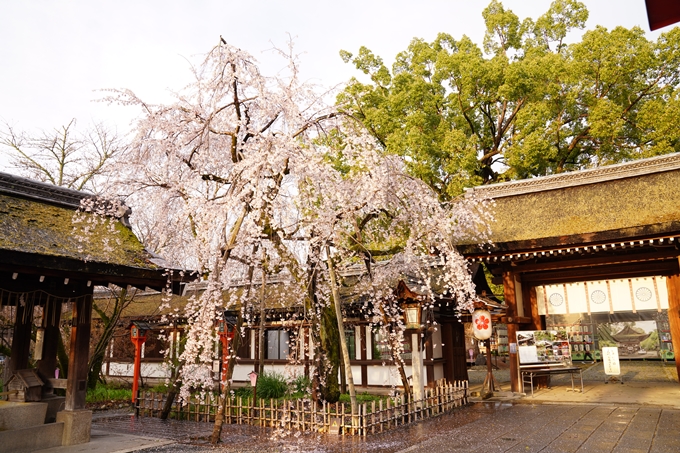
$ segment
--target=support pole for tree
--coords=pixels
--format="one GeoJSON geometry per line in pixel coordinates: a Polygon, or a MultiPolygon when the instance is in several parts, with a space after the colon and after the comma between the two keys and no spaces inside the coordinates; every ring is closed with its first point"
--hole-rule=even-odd
{"type": "Polygon", "coordinates": [[[346,341],[343,319],[342,315],[340,298],[337,289],[337,281],[333,261],[330,252],[330,247],[326,244],[326,252],[328,263],[332,294],[335,307],[340,339],[341,350],[345,367],[345,370],[350,397],[353,425],[354,426],[355,417],[358,413],[358,407],[355,388],[351,369],[349,353],[346,341]]]}
{"type": "Polygon", "coordinates": [[[266,297],[266,251],[264,247],[262,247],[262,279],[261,284],[260,305],[259,309],[260,313],[260,320],[258,332],[258,363],[257,374],[262,375],[264,371],[264,345],[265,325],[266,311],[265,313],[266,303],[265,299],[266,297]]]}

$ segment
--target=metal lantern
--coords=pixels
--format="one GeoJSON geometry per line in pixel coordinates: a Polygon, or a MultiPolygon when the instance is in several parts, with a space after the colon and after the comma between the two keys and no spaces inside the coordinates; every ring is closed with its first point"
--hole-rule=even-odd
{"type": "Polygon", "coordinates": [[[492,327],[491,316],[489,311],[484,309],[478,309],[473,312],[472,316],[472,320],[473,334],[476,339],[481,340],[486,340],[490,338],[492,334],[492,327]]]}
{"type": "Polygon", "coordinates": [[[405,329],[421,329],[421,303],[408,303],[403,305],[404,313],[405,329]]]}

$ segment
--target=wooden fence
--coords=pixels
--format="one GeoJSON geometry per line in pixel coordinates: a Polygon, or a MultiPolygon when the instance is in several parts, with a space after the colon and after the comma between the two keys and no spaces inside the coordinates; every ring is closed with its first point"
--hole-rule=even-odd
{"type": "MultiPolygon", "coordinates": [[[[364,436],[385,431],[398,426],[438,415],[468,403],[468,381],[458,381],[452,384],[440,382],[433,388],[425,389],[425,397],[419,401],[409,400],[403,396],[359,404],[359,413],[352,417],[350,405],[345,403],[321,404],[306,399],[290,400],[258,400],[258,405],[254,406],[251,398],[232,397],[226,407],[225,422],[232,424],[248,424],[256,426],[285,428],[291,430],[334,433],[364,436]]],[[[200,395],[193,395],[184,403],[174,402],[169,418],[213,423],[221,398],[211,393],[200,395]]],[[[166,393],[140,392],[136,404],[137,415],[159,417],[163,408],[166,397],[166,393]]]]}

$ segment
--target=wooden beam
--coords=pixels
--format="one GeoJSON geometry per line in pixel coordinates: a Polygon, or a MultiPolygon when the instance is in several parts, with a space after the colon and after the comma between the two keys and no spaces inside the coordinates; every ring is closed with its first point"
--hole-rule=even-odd
{"type": "Polygon", "coordinates": [[[545,261],[538,259],[533,259],[524,263],[520,262],[514,262],[510,265],[515,267],[514,272],[530,272],[539,271],[560,270],[576,268],[600,266],[619,265],[634,263],[647,263],[655,261],[675,260],[680,255],[680,251],[674,247],[668,247],[668,249],[658,250],[652,252],[616,254],[584,258],[573,258],[569,256],[561,256],[557,259],[549,261],[545,261]]]}
{"type": "Polygon", "coordinates": [[[680,274],[675,274],[667,277],[667,285],[669,302],[668,317],[670,326],[673,349],[676,355],[675,362],[679,377],[680,375],[680,360],[678,357],[678,353],[680,350],[680,274]]]}
{"type": "MultiPolygon", "coordinates": [[[[504,324],[532,324],[533,322],[532,317],[524,316],[523,317],[517,316],[502,316],[498,318],[498,322],[504,324]]],[[[493,317],[492,320],[493,322],[493,317]]]]}
{"type": "MultiPolygon", "coordinates": [[[[678,265],[677,260],[667,260],[663,261],[659,261],[632,263],[619,265],[613,264],[608,266],[596,267],[587,267],[576,269],[570,269],[536,272],[528,272],[524,274],[522,280],[530,285],[537,286],[548,284],[567,283],[597,280],[631,278],[646,277],[652,275],[668,276],[678,273],[678,265]]],[[[516,272],[523,272],[523,268],[518,268],[516,272]]]]}

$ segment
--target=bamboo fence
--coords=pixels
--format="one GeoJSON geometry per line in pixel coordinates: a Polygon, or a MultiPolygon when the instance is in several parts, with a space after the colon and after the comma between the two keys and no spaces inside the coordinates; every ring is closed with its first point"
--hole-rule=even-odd
{"type": "MultiPolygon", "coordinates": [[[[418,401],[410,400],[403,395],[379,401],[359,404],[359,413],[352,416],[349,403],[318,403],[307,399],[287,400],[269,400],[259,399],[254,406],[251,398],[231,397],[227,403],[225,415],[225,423],[234,424],[247,424],[255,426],[280,428],[305,431],[337,433],[343,435],[356,435],[365,436],[369,434],[380,433],[399,426],[439,415],[468,404],[468,381],[457,381],[453,383],[438,382],[434,388],[427,388],[423,399],[418,401]]],[[[213,422],[222,398],[212,393],[193,394],[187,402],[174,402],[169,418],[202,422],[213,422]]],[[[140,391],[136,402],[136,411],[139,416],[160,417],[166,397],[165,393],[144,392],[140,391]]]]}

